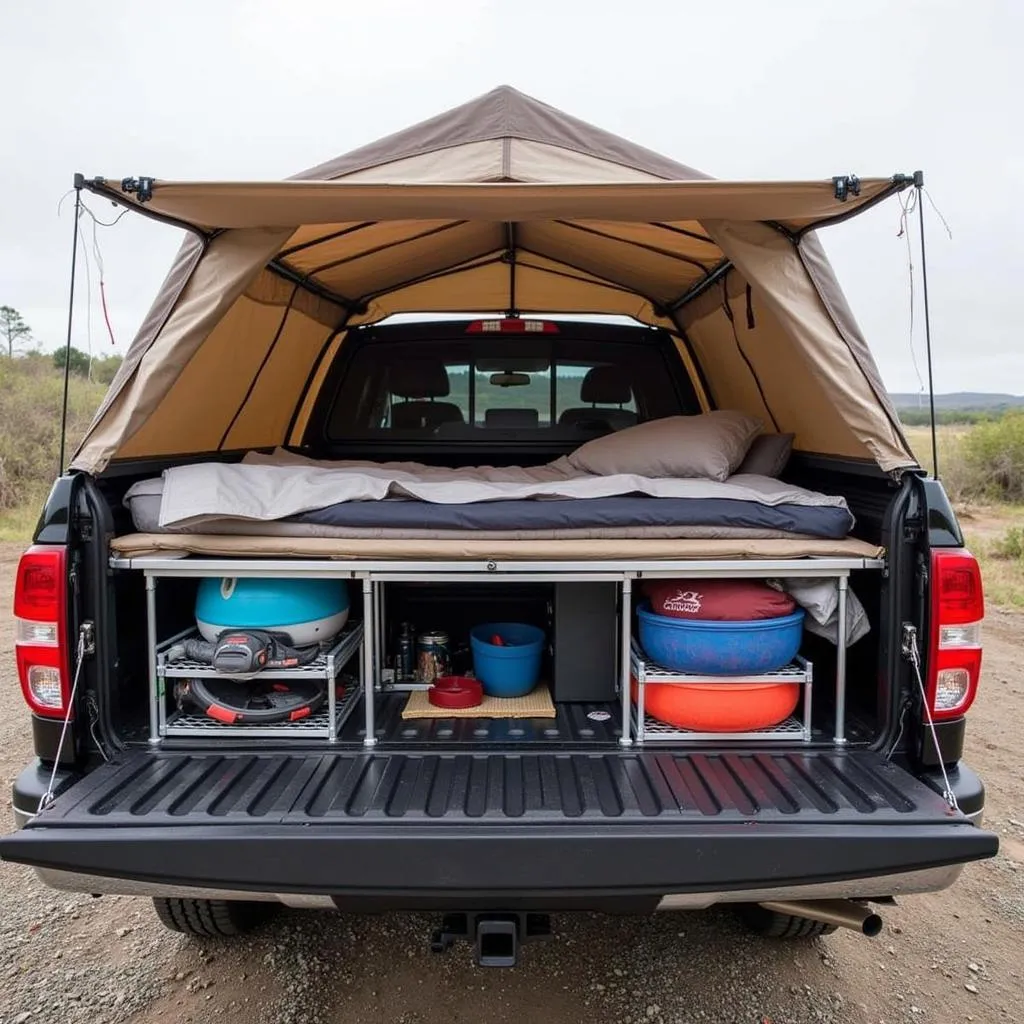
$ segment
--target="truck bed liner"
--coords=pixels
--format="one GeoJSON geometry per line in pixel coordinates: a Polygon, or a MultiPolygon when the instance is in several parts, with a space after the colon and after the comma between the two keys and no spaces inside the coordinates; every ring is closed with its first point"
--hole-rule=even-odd
{"type": "Polygon", "coordinates": [[[96,770],[38,817],[34,827],[58,828],[87,826],[263,822],[374,821],[518,821],[597,818],[612,821],[713,819],[720,822],[775,819],[823,822],[907,823],[948,822],[954,813],[934,791],[872,752],[729,752],[685,753],[648,751],[600,753],[403,753],[387,752],[303,753],[137,753],[96,770]]]}

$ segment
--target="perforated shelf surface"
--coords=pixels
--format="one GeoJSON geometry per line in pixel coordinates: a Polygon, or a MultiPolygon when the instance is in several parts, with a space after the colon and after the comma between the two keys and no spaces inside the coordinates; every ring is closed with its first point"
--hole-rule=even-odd
{"type": "MultiPolygon", "coordinates": [[[[314,737],[328,736],[330,729],[330,713],[326,702],[316,713],[293,722],[229,724],[217,721],[199,712],[176,710],[168,716],[164,732],[167,737],[202,736],[222,734],[226,737],[236,736],[240,738],[255,735],[266,737],[298,738],[303,736],[314,737]]],[[[335,728],[338,733],[359,701],[362,692],[358,685],[350,685],[337,701],[335,711],[335,728]]]]}
{"type": "MultiPolygon", "coordinates": [[[[321,653],[310,664],[289,668],[264,669],[260,674],[261,678],[321,679],[326,677],[335,678],[359,647],[363,631],[362,622],[349,622],[331,648],[321,653]]],[[[167,660],[167,652],[174,644],[199,637],[198,630],[192,630],[162,643],[158,648],[157,675],[166,678],[233,678],[229,674],[218,672],[208,664],[189,659],[167,660]]]]}

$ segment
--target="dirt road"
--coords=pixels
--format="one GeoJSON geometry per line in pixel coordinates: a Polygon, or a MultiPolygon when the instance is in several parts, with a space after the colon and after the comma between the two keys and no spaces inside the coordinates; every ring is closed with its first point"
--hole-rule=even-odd
{"type": "MultiPolygon", "coordinates": [[[[987,622],[984,688],[971,718],[967,755],[989,784],[988,824],[1002,834],[1003,852],[997,859],[968,867],[956,888],[942,895],[912,898],[884,911],[887,928],[875,941],[844,932],[804,946],[751,939],[724,912],[664,915],[652,920],[588,917],[560,920],[555,943],[526,948],[523,968],[511,972],[475,971],[464,948],[437,959],[426,950],[430,919],[414,915],[359,917],[291,912],[241,945],[190,942],[160,928],[145,901],[65,895],[43,888],[28,870],[0,865],[0,1024],[82,1021],[101,1024],[177,1021],[315,1022],[400,1021],[409,1024],[456,1024],[477,1020],[563,1024],[691,1022],[876,1024],[909,1021],[1013,1021],[1023,1017],[1024,973],[1020,952],[1024,929],[1024,653],[1020,640],[1024,615],[994,611],[987,622]]],[[[16,550],[0,545],[0,780],[7,810],[0,828],[9,827],[9,783],[31,755],[27,721],[11,666],[10,584],[16,550]]]]}

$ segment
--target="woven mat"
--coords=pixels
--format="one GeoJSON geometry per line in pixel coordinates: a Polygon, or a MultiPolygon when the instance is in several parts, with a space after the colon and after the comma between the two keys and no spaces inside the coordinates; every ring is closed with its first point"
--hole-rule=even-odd
{"type": "Polygon", "coordinates": [[[548,687],[542,683],[528,695],[514,698],[499,698],[485,695],[480,706],[464,709],[448,709],[435,707],[430,702],[426,691],[413,691],[402,713],[402,719],[491,718],[525,719],[546,718],[553,719],[557,715],[548,687]]]}

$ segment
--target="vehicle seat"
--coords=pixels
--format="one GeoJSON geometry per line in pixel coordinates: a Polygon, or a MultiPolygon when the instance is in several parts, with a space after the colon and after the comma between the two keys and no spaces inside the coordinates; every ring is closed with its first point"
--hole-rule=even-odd
{"type": "Polygon", "coordinates": [[[631,383],[622,366],[604,365],[594,367],[586,374],[581,385],[580,401],[592,403],[588,406],[570,408],[563,411],[559,418],[559,425],[580,426],[593,424],[600,428],[606,424],[609,431],[617,431],[636,424],[638,420],[637,413],[620,407],[633,399],[631,383]]]}
{"type": "Polygon", "coordinates": [[[492,429],[537,429],[539,425],[539,413],[537,409],[527,408],[499,408],[485,410],[484,427],[492,429]]]}
{"type": "Polygon", "coordinates": [[[392,365],[389,369],[389,385],[391,393],[404,400],[391,406],[391,425],[393,429],[433,431],[443,423],[464,423],[463,413],[457,404],[434,400],[448,396],[450,392],[450,382],[444,365],[441,361],[422,358],[413,358],[392,365]]]}

